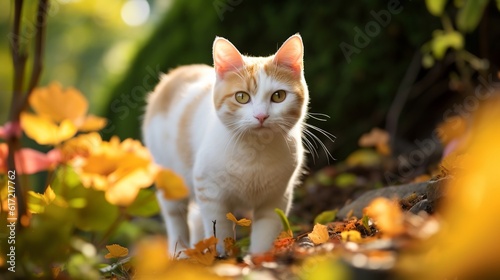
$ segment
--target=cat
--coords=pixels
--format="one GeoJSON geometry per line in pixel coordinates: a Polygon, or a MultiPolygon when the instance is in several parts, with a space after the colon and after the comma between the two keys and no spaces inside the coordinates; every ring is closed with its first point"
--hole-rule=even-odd
{"type": "Polygon", "coordinates": [[[297,33],[286,40],[274,55],[266,57],[243,56],[229,40],[216,36],[213,46],[214,68],[207,65],[195,65],[181,66],[162,76],[159,83],[148,97],[142,130],[144,143],[150,151],[156,163],[178,173],[190,188],[190,198],[182,200],[166,200],[159,189],[157,195],[167,230],[169,250],[171,254],[215,234],[218,239],[217,250],[220,255],[224,253],[223,239],[233,236],[233,223],[226,218],[227,212],[249,211],[253,213],[249,252],[254,255],[267,252],[282,229],[280,218],[274,211],[277,207],[287,214],[291,207],[294,188],[300,181],[304,166],[305,150],[301,140],[305,129],[305,118],[308,109],[309,95],[305,79],[303,62],[304,48],[301,36],[297,33]]]}

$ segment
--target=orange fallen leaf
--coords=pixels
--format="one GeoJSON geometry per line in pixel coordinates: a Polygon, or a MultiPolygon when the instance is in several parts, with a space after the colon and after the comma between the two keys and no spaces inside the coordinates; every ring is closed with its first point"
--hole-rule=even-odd
{"type": "Polygon", "coordinates": [[[225,252],[227,256],[232,257],[236,256],[239,252],[239,248],[236,245],[235,239],[231,237],[228,237],[224,239],[224,246],[225,252]]]}
{"type": "Polygon", "coordinates": [[[126,257],[128,254],[128,249],[117,244],[113,244],[111,245],[106,245],[106,247],[109,252],[109,253],[104,256],[107,259],[113,258],[117,258],[126,257]]]}
{"type": "Polygon", "coordinates": [[[191,260],[198,263],[205,265],[211,265],[214,261],[217,254],[216,247],[218,239],[213,236],[209,237],[209,238],[202,240],[195,244],[194,248],[184,250],[184,254],[191,260]]]}
{"type": "Polygon", "coordinates": [[[389,135],[387,131],[380,129],[375,127],[368,133],[362,135],[358,142],[359,146],[364,147],[375,147],[378,153],[382,155],[386,156],[391,154],[391,150],[389,146],[389,135]]]}
{"type": "MultiPolygon", "coordinates": [[[[292,247],[295,242],[295,238],[291,237],[278,237],[274,242],[272,251],[275,253],[280,253],[284,251],[286,251],[292,248],[292,247]]],[[[289,235],[285,232],[281,232],[284,233],[287,235],[289,235]]]]}
{"type": "Polygon", "coordinates": [[[251,220],[244,218],[237,220],[235,216],[231,213],[230,212],[226,214],[226,218],[231,221],[235,223],[240,226],[250,226],[251,224],[251,220]]]}
{"type": "Polygon", "coordinates": [[[380,230],[384,234],[390,236],[395,236],[400,234],[404,232],[404,217],[399,204],[395,201],[390,200],[386,198],[381,197],[374,200],[363,210],[364,214],[368,216],[373,219],[376,225],[380,230]]]}
{"type": "Polygon", "coordinates": [[[316,245],[324,243],[327,241],[328,241],[329,237],[327,226],[320,224],[316,224],[314,227],[312,232],[308,234],[309,239],[316,245]]]}

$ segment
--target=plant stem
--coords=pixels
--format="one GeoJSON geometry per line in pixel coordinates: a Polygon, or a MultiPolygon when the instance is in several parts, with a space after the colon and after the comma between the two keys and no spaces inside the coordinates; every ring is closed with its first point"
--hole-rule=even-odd
{"type": "Polygon", "coordinates": [[[120,212],[118,216],[112,223],[100,239],[100,240],[97,244],[97,248],[99,249],[103,247],[107,243],[109,238],[116,230],[120,224],[124,221],[124,217],[126,217],[126,215],[125,210],[121,207],[119,208],[120,212]]]}
{"type": "MultiPolygon", "coordinates": [[[[28,90],[25,94],[23,88],[27,58],[28,56],[26,50],[21,47],[21,20],[24,0],[15,0],[14,5],[14,21],[12,30],[9,35],[14,72],[13,81],[13,91],[10,109],[9,118],[10,123],[16,126],[20,123],[20,113],[27,107],[29,96],[38,83],[42,68],[42,61],[44,34],[46,19],[46,12],[48,8],[49,0],[39,0],[36,22],[34,57],[34,63],[28,90]]],[[[27,213],[24,188],[20,183],[19,176],[15,176],[13,182],[16,187],[15,192],[17,200],[17,205],[18,215],[17,226],[20,230],[23,226],[20,222],[27,213]]],[[[16,171],[16,162],[15,155],[21,148],[20,136],[16,133],[7,136],[8,154],[7,162],[8,166],[8,170],[16,171]]]]}

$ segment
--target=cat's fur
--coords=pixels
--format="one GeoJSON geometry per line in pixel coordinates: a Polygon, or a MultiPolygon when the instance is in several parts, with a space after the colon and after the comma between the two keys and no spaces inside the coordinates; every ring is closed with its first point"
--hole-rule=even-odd
{"type": "Polygon", "coordinates": [[[243,56],[227,39],[216,37],[213,47],[214,68],[204,65],[193,65],[178,67],[162,77],[160,82],[149,97],[143,127],[143,137],[155,160],[159,165],[172,169],[183,177],[191,192],[190,199],[179,201],[165,200],[160,190],[157,194],[169,237],[170,253],[213,235],[213,221],[216,221],[216,235],[219,240],[217,250],[223,254],[223,239],[233,236],[232,222],[226,219],[226,214],[240,209],[253,212],[250,253],[262,253],[270,249],[274,240],[283,228],[274,208],[280,208],[286,213],[290,210],[294,186],[299,182],[304,160],[304,149],[301,140],[309,96],[303,72],[303,43],[299,34],[290,37],[275,54],[268,57],[255,57],[243,56]],[[272,102],[272,95],[280,89],[286,92],[285,99],[281,103],[272,102]],[[241,104],[236,99],[236,92],[247,92],[250,96],[249,103],[241,104]]]}

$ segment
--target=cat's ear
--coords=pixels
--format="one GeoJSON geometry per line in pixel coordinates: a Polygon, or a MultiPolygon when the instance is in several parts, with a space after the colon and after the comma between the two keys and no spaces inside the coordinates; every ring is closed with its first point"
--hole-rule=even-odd
{"type": "Polygon", "coordinates": [[[302,39],[299,34],[295,34],[286,40],[276,53],[273,60],[274,63],[285,66],[297,73],[301,73],[303,66],[303,51],[304,49],[302,39]]]}
{"type": "Polygon", "coordinates": [[[240,53],[232,43],[226,39],[221,37],[216,37],[213,46],[213,52],[214,66],[218,77],[222,79],[227,72],[232,71],[239,69],[244,66],[244,62],[242,56],[240,53]]]}

